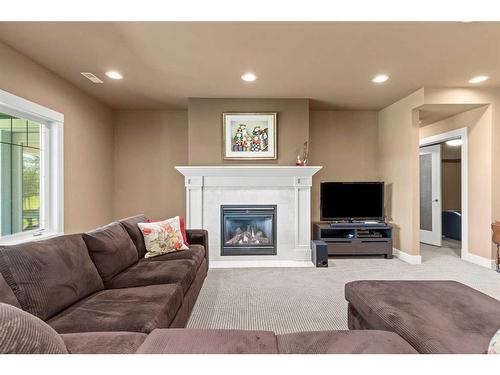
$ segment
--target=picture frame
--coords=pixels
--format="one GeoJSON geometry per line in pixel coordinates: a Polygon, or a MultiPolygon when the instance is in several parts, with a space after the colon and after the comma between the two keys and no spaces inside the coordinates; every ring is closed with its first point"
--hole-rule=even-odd
{"type": "Polygon", "coordinates": [[[278,155],[277,150],[277,112],[223,112],[223,154],[225,160],[276,160],[278,155]]]}

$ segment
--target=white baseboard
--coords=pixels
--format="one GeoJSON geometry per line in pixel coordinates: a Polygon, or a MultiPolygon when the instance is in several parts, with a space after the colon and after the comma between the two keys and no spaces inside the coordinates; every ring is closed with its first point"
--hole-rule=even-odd
{"type": "Polygon", "coordinates": [[[474,254],[468,253],[467,253],[463,259],[474,264],[487,268],[491,269],[495,269],[496,265],[494,260],[492,259],[488,259],[474,254]]]}
{"type": "Polygon", "coordinates": [[[273,260],[239,261],[222,261],[210,260],[209,268],[243,268],[276,267],[314,267],[314,264],[310,261],[299,261],[273,260]]]}
{"type": "Polygon", "coordinates": [[[393,249],[393,255],[399,259],[413,265],[421,264],[422,263],[422,259],[420,255],[411,255],[398,249],[394,248],[393,249]]]}

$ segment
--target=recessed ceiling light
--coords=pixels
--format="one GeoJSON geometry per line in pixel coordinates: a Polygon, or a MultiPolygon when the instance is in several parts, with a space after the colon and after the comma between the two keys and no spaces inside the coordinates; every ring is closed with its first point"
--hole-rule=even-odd
{"type": "Polygon", "coordinates": [[[241,79],[247,82],[252,82],[256,80],[257,78],[257,77],[254,73],[248,72],[241,76],[241,79]]]}
{"type": "Polygon", "coordinates": [[[462,144],[462,139],[455,139],[451,140],[444,142],[449,146],[455,147],[463,145],[462,144]]]}
{"type": "Polygon", "coordinates": [[[480,83],[486,81],[490,77],[483,75],[479,76],[476,76],[469,80],[469,83],[473,83],[472,84],[476,83],[480,83]]]}
{"type": "Polygon", "coordinates": [[[376,76],[372,79],[372,82],[377,83],[382,83],[386,82],[389,78],[389,76],[385,74],[380,74],[376,76]]]}
{"type": "Polygon", "coordinates": [[[108,71],[104,74],[106,74],[106,76],[110,78],[115,80],[119,80],[123,79],[123,78],[122,74],[116,71],[108,71]]]}

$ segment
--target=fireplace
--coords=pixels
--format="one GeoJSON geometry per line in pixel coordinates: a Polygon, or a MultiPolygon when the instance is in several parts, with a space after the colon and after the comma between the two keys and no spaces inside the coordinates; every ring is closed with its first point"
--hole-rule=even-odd
{"type": "Polygon", "coordinates": [[[232,256],[243,255],[277,255],[276,222],[277,205],[221,205],[221,255],[224,256],[228,255],[232,256]]]}
{"type": "MultiPolygon", "coordinates": [[[[211,268],[228,267],[283,267],[311,266],[311,196],[312,176],[319,171],[322,167],[306,166],[254,165],[240,165],[194,166],[179,166],[175,168],[185,177],[186,195],[186,228],[191,229],[203,228],[212,234],[209,237],[209,256],[211,268]],[[253,255],[232,256],[224,255],[223,244],[221,237],[223,225],[221,206],[226,205],[261,204],[278,206],[275,217],[276,227],[273,238],[276,246],[275,255],[257,256],[253,255]]],[[[226,249],[226,252],[240,254],[243,249],[226,249]]],[[[252,251],[256,252],[255,246],[252,251]]]]}

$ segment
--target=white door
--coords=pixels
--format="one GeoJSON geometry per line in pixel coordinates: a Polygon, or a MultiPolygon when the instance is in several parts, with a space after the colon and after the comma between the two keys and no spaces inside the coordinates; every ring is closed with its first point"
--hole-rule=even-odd
{"type": "Polygon", "coordinates": [[[441,246],[442,242],[442,226],[441,217],[442,213],[441,206],[441,145],[434,145],[420,148],[420,241],[429,244],[436,246],[441,246]]]}

